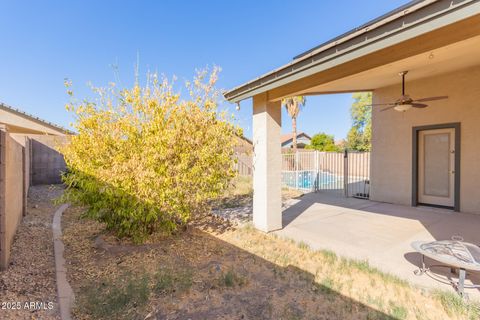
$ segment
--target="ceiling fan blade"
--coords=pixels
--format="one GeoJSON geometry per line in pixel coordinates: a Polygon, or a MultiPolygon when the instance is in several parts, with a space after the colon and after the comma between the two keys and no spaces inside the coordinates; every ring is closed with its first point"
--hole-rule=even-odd
{"type": "Polygon", "coordinates": [[[430,97],[418,99],[412,100],[415,102],[422,102],[438,100],[448,99],[448,96],[437,96],[435,97],[430,97]]]}
{"type": "Polygon", "coordinates": [[[381,112],[389,110],[395,107],[396,105],[397,104],[392,104],[394,105],[390,105],[389,107],[384,108],[380,110],[381,112]]]}
{"type": "Polygon", "coordinates": [[[428,106],[427,104],[417,103],[412,103],[412,105],[411,103],[412,107],[417,108],[424,108],[428,106]]]}
{"type": "Polygon", "coordinates": [[[376,104],[371,104],[363,105],[363,107],[381,106],[391,106],[396,104],[394,103],[380,103],[376,104]]]}

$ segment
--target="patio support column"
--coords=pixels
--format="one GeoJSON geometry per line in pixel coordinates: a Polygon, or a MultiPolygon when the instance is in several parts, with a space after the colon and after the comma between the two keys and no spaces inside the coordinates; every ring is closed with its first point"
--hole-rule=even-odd
{"type": "Polygon", "coordinates": [[[253,222],[255,227],[260,230],[266,232],[282,229],[281,193],[281,159],[282,161],[280,136],[281,134],[281,101],[269,102],[267,93],[263,93],[253,97],[253,132],[254,154],[253,165],[254,169],[253,178],[253,222]]]}

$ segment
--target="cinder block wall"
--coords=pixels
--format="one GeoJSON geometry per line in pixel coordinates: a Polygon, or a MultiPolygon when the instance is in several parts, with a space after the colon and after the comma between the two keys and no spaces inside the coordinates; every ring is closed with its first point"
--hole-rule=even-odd
{"type": "Polygon", "coordinates": [[[56,149],[59,145],[66,143],[66,137],[39,135],[11,134],[0,128],[0,270],[6,269],[10,259],[10,251],[14,236],[22,217],[26,212],[27,198],[30,185],[43,184],[54,184],[61,183],[61,172],[66,170],[64,158],[56,149]]]}
{"type": "Polygon", "coordinates": [[[67,142],[67,137],[63,136],[31,135],[27,135],[30,141],[31,153],[31,185],[54,184],[62,183],[61,178],[61,172],[65,172],[66,166],[63,155],[57,151],[57,147],[67,142]]]}
{"type": "Polygon", "coordinates": [[[10,250],[16,230],[22,218],[25,209],[24,205],[25,195],[24,147],[8,134],[4,131],[0,129],[0,269],[5,269],[8,265],[10,254],[10,250]]]}
{"type": "Polygon", "coordinates": [[[29,137],[22,134],[15,134],[9,133],[9,135],[23,147],[23,154],[24,176],[24,214],[25,216],[26,212],[27,200],[29,188],[31,184],[31,177],[30,173],[31,163],[31,141],[29,137]]]}

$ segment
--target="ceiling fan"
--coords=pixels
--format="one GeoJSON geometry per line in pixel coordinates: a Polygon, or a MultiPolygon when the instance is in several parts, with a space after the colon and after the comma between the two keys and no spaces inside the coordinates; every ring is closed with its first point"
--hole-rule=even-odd
{"type": "MultiPolygon", "coordinates": [[[[367,106],[387,106],[380,111],[385,111],[393,108],[395,110],[400,112],[404,112],[412,108],[424,108],[429,105],[422,103],[423,102],[447,99],[449,96],[440,96],[430,97],[418,99],[412,99],[409,95],[405,94],[405,77],[408,71],[404,71],[399,73],[402,78],[402,96],[397,100],[395,102],[387,103],[372,104],[367,106]]],[[[303,93],[304,96],[315,95],[322,94],[318,92],[310,92],[308,93],[303,93]]]]}
{"type": "Polygon", "coordinates": [[[385,111],[393,108],[395,110],[400,112],[404,112],[408,110],[413,107],[414,108],[424,108],[428,106],[428,105],[421,102],[440,100],[447,99],[449,96],[441,96],[429,97],[418,99],[412,99],[409,95],[405,94],[405,77],[408,71],[404,71],[399,73],[402,78],[402,93],[401,97],[394,102],[389,103],[385,103],[373,104],[370,106],[388,106],[380,111],[385,111]]]}

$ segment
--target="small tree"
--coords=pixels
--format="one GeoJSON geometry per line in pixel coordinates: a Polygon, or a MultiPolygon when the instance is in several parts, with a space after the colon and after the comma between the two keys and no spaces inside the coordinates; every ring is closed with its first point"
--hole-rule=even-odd
{"type": "Polygon", "coordinates": [[[65,198],[88,206],[87,216],[106,223],[107,228],[113,230],[120,236],[130,236],[136,241],[142,241],[149,234],[159,229],[170,232],[185,224],[196,214],[202,211],[207,201],[222,194],[234,174],[233,150],[237,128],[227,121],[227,114],[217,112],[217,92],[214,87],[218,70],[214,69],[210,76],[205,72],[200,72],[191,84],[187,84],[189,96],[183,100],[167,80],[160,81],[154,76],[149,77],[151,81],[143,88],[136,84],[130,89],[116,90],[113,85],[106,89],[94,89],[100,97],[95,101],[67,104],[67,109],[75,113],[77,135],[72,136],[70,143],[61,149],[66,161],[68,172],[62,177],[67,187],[65,198]]]}
{"type": "Polygon", "coordinates": [[[365,92],[363,93],[354,93],[353,96],[354,102],[351,107],[350,111],[352,120],[352,126],[347,136],[347,148],[351,150],[364,151],[370,151],[371,145],[371,112],[372,96],[371,92],[365,92]]]}
{"type": "Polygon", "coordinates": [[[285,106],[287,112],[292,120],[292,131],[293,139],[292,144],[294,154],[297,150],[297,118],[299,114],[301,109],[306,103],[306,98],[303,96],[294,96],[296,97],[291,97],[283,99],[281,104],[285,106]]]}
{"type": "Polygon", "coordinates": [[[312,149],[320,151],[339,151],[339,147],[335,145],[335,143],[333,135],[329,135],[325,133],[318,133],[313,136],[309,145],[306,146],[307,149],[312,149]]]}

